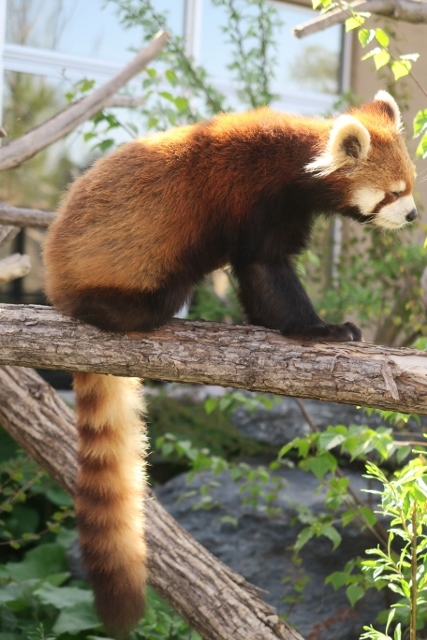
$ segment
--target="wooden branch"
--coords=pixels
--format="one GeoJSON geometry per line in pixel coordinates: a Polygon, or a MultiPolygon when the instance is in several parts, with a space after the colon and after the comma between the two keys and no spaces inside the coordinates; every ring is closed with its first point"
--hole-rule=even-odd
{"type": "Polygon", "coordinates": [[[0,364],[11,364],[58,370],[87,371],[172,381],[222,385],[299,397],[304,397],[405,412],[427,414],[427,353],[409,349],[383,347],[360,343],[310,343],[285,339],[280,333],[253,326],[234,326],[205,322],[175,321],[157,331],[135,336],[106,333],[67,317],[49,307],[0,304],[0,364]]]}
{"type": "Polygon", "coordinates": [[[19,227],[32,227],[47,228],[56,216],[56,212],[24,208],[20,208],[4,203],[0,203],[0,225],[15,225],[19,227]]]}
{"type": "MultiPolygon", "coordinates": [[[[259,640],[303,640],[299,634],[279,619],[274,609],[261,600],[255,588],[209,553],[173,519],[152,495],[146,506],[147,522],[147,538],[149,553],[149,582],[162,597],[207,640],[246,640],[253,638],[259,640]]],[[[15,440],[70,494],[74,492],[76,469],[76,433],[74,415],[52,388],[33,371],[14,367],[0,367],[0,422],[15,440]]]]}
{"type": "Polygon", "coordinates": [[[31,264],[29,256],[16,253],[0,260],[0,285],[23,277],[29,273],[31,269],[31,264]]]}
{"type": "MultiPolygon", "coordinates": [[[[397,20],[418,24],[427,22],[427,3],[416,0],[357,0],[354,2],[350,2],[349,5],[354,12],[367,12],[385,16],[397,20]]],[[[351,10],[343,8],[338,8],[327,12],[312,20],[306,22],[293,28],[292,32],[296,37],[301,38],[325,29],[331,26],[345,22],[346,19],[351,16],[351,10]]]]}
{"type": "Polygon", "coordinates": [[[147,102],[147,96],[128,96],[116,95],[111,97],[105,105],[105,107],[125,108],[129,108],[131,109],[139,107],[147,102]]]}
{"type": "Polygon", "coordinates": [[[0,171],[4,171],[18,166],[68,133],[100,110],[111,98],[114,94],[161,52],[166,43],[169,36],[168,32],[160,32],[141,52],[116,75],[90,94],[71,105],[66,109],[38,127],[28,133],[0,148],[0,171]]]}
{"type": "Polygon", "coordinates": [[[3,225],[0,221],[0,246],[1,246],[13,240],[20,231],[21,230],[19,226],[7,225],[3,225]]]}

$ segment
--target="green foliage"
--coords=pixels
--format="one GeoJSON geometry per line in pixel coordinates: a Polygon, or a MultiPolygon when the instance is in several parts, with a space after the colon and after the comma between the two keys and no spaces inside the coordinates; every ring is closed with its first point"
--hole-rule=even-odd
{"type": "MultiPolygon", "coordinates": [[[[224,97],[208,80],[205,70],[196,64],[191,56],[187,55],[183,38],[171,33],[165,50],[159,57],[155,67],[146,71],[146,77],[142,85],[147,102],[141,112],[146,115],[148,122],[148,129],[163,129],[187,122],[195,122],[208,115],[212,115],[226,108],[224,97]],[[164,91],[165,82],[169,85],[170,91],[164,91]],[[191,106],[188,100],[187,95],[193,96],[191,106]],[[197,102],[201,107],[193,107],[197,102]]],[[[151,0],[107,0],[116,7],[120,22],[126,28],[137,26],[142,27],[144,41],[148,41],[161,29],[170,31],[168,24],[167,13],[159,13],[151,0]]]]}
{"type": "MultiPolygon", "coordinates": [[[[165,456],[177,456],[186,460],[190,470],[186,476],[189,484],[196,474],[209,471],[213,475],[197,491],[189,490],[181,498],[198,496],[193,509],[211,509],[221,504],[213,495],[213,490],[219,486],[215,477],[224,472],[228,473],[235,482],[239,484],[239,490],[242,506],[248,505],[262,514],[272,515],[280,513],[280,509],[276,503],[280,492],[286,485],[286,481],[272,473],[278,468],[275,460],[269,465],[259,465],[255,468],[244,462],[237,462],[229,461],[222,457],[214,455],[207,448],[199,449],[190,440],[184,441],[180,440],[173,434],[168,433],[156,440],[155,447],[165,456]]],[[[238,519],[234,510],[222,518],[222,521],[237,525],[238,519]]]]}
{"type": "Polygon", "coordinates": [[[277,47],[274,32],[282,25],[277,9],[263,0],[211,0],[214,6],[222,7],[226,9],[227,20],[222,29],[226,37],[225,41],[232,45],[232,52],[231,59],[227,66],[233,73],[238,88],[237,93],[240,100],[245,104],[253,108],[270,104],[277,96],[271,91],[271,83],[274,78],[277,61],[274,54],[277,47]]]}
{"type": "MultiPolygon", "coordinates": [[[[58,487],[31,461],[21,454],[17,446],[5,432],[0,431],[0,640],[99,640],[106,636],[92,606],[92,592],[86,583],[70,579],[66,551],[77,535],[70,519],[72,499],[58,487]]],[[[159,597],[149,588],[147,598],[148,604],[146,616],[132,634],[130,640],[156,639],[185,640],[200,640],[200,636],[196,633],[159,597]]]]}
{"type": "MultiPolygon", "coordinates": [[[[371,234],[366,229],[362,235],[351,239],[344,244],[337,270],[338,280],[324,289],[317,307],[320,315],[334,322],[341,322],[348,316],[355,317],[358,324],[374,331],[374,341],[378,343],[404,345],[412,344],[415,339],[427,331],[426,319],[420,280],[425,265],[426,249],[421,245],[405,243],[398,244],[392,235],[371,234]]],[[[318,276],[311,279],[318,286],[318,276]]]]}
{"type": "Polygon", "coordinates": [[[365,551],[372,559],[362,561],[362,569],[371,575],[373,580],[380,579],[388,584],[388,588],[397,595],[398,599],[392,606],[388,617],[385,635],[375,630],[372,626],[363,628],[367,632],[360,637],[365,639],[372,638],[397,639],[409,632],[409,640],[416,640],[417,632],[425,630],[427,623],[427,468],[424,456],[419,456],[410,461],[404,468],[396,472],[391,480],[375,465],[367,463],[367,477],[382,484],[382,490],[369,491],[381,497],[380,513],[390,519],[387,548],[383,549],[379,547],[365,551]],[[395,619],[399,621],[395,628],[393,636],[389,635],[389,626],[395,619]]]}
{"type": "MultiPolygon", "coordinates": [[[[350,15],[345,24],[347,32],[359,28],[358,35],[359,41],[363,47],[374,46],[362,58],[362,60],[373,59],[377,71],[386,66],[390,69],[395,82],[410,75],[419,88],[427,95],[425,90],[413,74],[413,63],[419,59],[419,53],[410,53],[402,54],[394,53],[392,49],[393,42],[386,30],[380,27],[372,28],[363,27],[366,19],[372,14],[364,12],[357,12],[346,0],[312,0],[313,9],[321,8],[325,11],[338,7],[347,11],[350,15]]],[[[427,132],[426,127],[427,109],[421,109],[414,118],[413,132],[414,138],[421,137],[416,153],[417,157],[427,158],[427,132]]]]}
{"type": "Polygon", "coordinates": [[[224,295],[220,296],[216,293],[211,278],[207,280],[195,288],[187,316],[190,319],[232,323],[237,325],[243,322],[242,314],[235,287],[230,285],[224,295]]]}
{"type": "MultiPolygon", "coordinates": [[[[201,450],[208,449],[212,455],[231,460],[237,457],[274,456],[276,451],[272,446],[256,442],[242,436],[230,420],[230,413],[243,402],[248,409],[252,410],[261,403],[269,404],[274,401],[260,395],[258,400],[239,391],[226,394],[217,399],[213,398],[207,400],[205,404],[195,402],[188,398],[173,399],[173,393],[162,392],[150,395],[149,402],[149,417],[148,421],[150,440],[153,444],[160,438],[172,433],[178,442],[190,442],[192,446],[201,450]]],[[[156,447],[152,455],[155,460],[162,458],[164,453],[169,462],[186,462],[186,456],[171,448],[165,451],[161,448],[156,447]]]]}

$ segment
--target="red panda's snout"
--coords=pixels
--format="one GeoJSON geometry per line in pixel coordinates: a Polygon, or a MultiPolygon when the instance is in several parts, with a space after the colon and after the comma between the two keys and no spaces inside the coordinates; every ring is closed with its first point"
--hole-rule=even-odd
{"type": "Polygon", "coordinates": [[[398,229],[415,220],[418,215],[414,199],[411,193],[407,193],[407,187],[403,180],[393,185],[386,191],[372,187],[361,187],[354,192],[351,199],[351,205],[357,208],[361,216],[374,225],[386,229],[398,229]]]}

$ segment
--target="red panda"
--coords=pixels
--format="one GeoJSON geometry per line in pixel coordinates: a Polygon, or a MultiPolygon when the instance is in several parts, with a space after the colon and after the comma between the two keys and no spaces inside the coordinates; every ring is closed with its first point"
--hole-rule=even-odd
{"type": "MultiPolygon", "coordinates": [[[[238,282],[241,302],[249,322],[281,331],[285,336],[322,341],[361,341],[361,330],[352,323],[328,324],[318,317],[296,274],[292,260],[307,247],[314,218],[321,213],[335,213],[388,229],[398,229],[418,216],[413,197],[414,169],[401,134],[401,116],[395,100],[382,90],[372,102],[333,119],[317,119],[277,113],[267,107],[241,114],[220,114],[212,120],[129,142],[99,161],[72,185],[49,232],[44,251],[47,296],[53,305],[65,313],[110,332],[147,332],[167,322],[188,300],[192,287],[211,271],[230,263],[238,282]]],[[[144,428],[134,381],[100,374],[75,373],[73,378],[76,393],[80,469],[77,483],[76,508],[83,559],[93,585],[97,609],[108,633],[125,636],[143,614],[145,567],[142,466],[144,443],[137,445],[144,428]]]]}

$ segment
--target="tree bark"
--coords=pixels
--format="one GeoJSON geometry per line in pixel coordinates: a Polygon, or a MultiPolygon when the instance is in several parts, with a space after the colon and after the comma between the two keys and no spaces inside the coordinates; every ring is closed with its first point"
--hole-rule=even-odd
{"type": "Polygon", "coordinates": [[[349,9],[345,8],[338,8],[327,12],[314,19],[293,28],[292,32],[296,37],[301,38],[325,29],[331,26],[342,23],[352,15],[351,10],[355,12],[368,12],[411,23],[418,24],[427,22],[427,2],[416,0],[357,0],[349,3],[349,9]]]}
{"type": "Polygon", "coordinates": [[[29,256],[16,253],[0,260],[0,285],[25,276],[31,271],[31,264],[29,256]]]}
{"type": "Polygon", "coordinates": [[[18,227],[32,227],[45,228],[49,226],[56,216],[56,212],[25,208],[20,208],[4,203],[0,203],[0,225],[14,225],[18,227]]]}
{"type": "MultiPolygon", "coordinates": [[[[303,640],[299,634],[279,619],[274,609],[260,599],[256,588],[213,556],[183,529],[163,508],[152,494],[146,505],[147,521],[147,538],[149,553],[149,583],[163,598],[207,640],[303,640]]],[[[73,494],[77,464],[76,457],[76,434],[74,413],[65,404],[55,391],[32,370],[10,366],[0,368],[0,422],[15,440],[68,492],[73,494]]]]}
{"type": "Polygon", "coordinates": [[[312,343],[286,339],[278,332],[252,326],[233,326],[216,323],[173,320],[170,324],[152,333],[130,335],[107,333],[67,317],[49,307],[0,304],[0,364],[11,364],[57,370],[89,371],[172,381],[222,385],[292,396],[310,398],[412,413],[427,414],[427,353],[412,349],[383,347],[365,343],[312,343]]]}
{"type": "Polygon", "coordinates": [[[161,52],[166,43],[169,36],[168,32],[160,32],[141,52],[118,73],[100,87],[85,97],[71,105],[66,109],[38,127],[28,133],[0,148],[0,171],[8,170],[18,166],[74,129],[81,123],[87,120],[105,106],[114,94],[161,52]]]}

